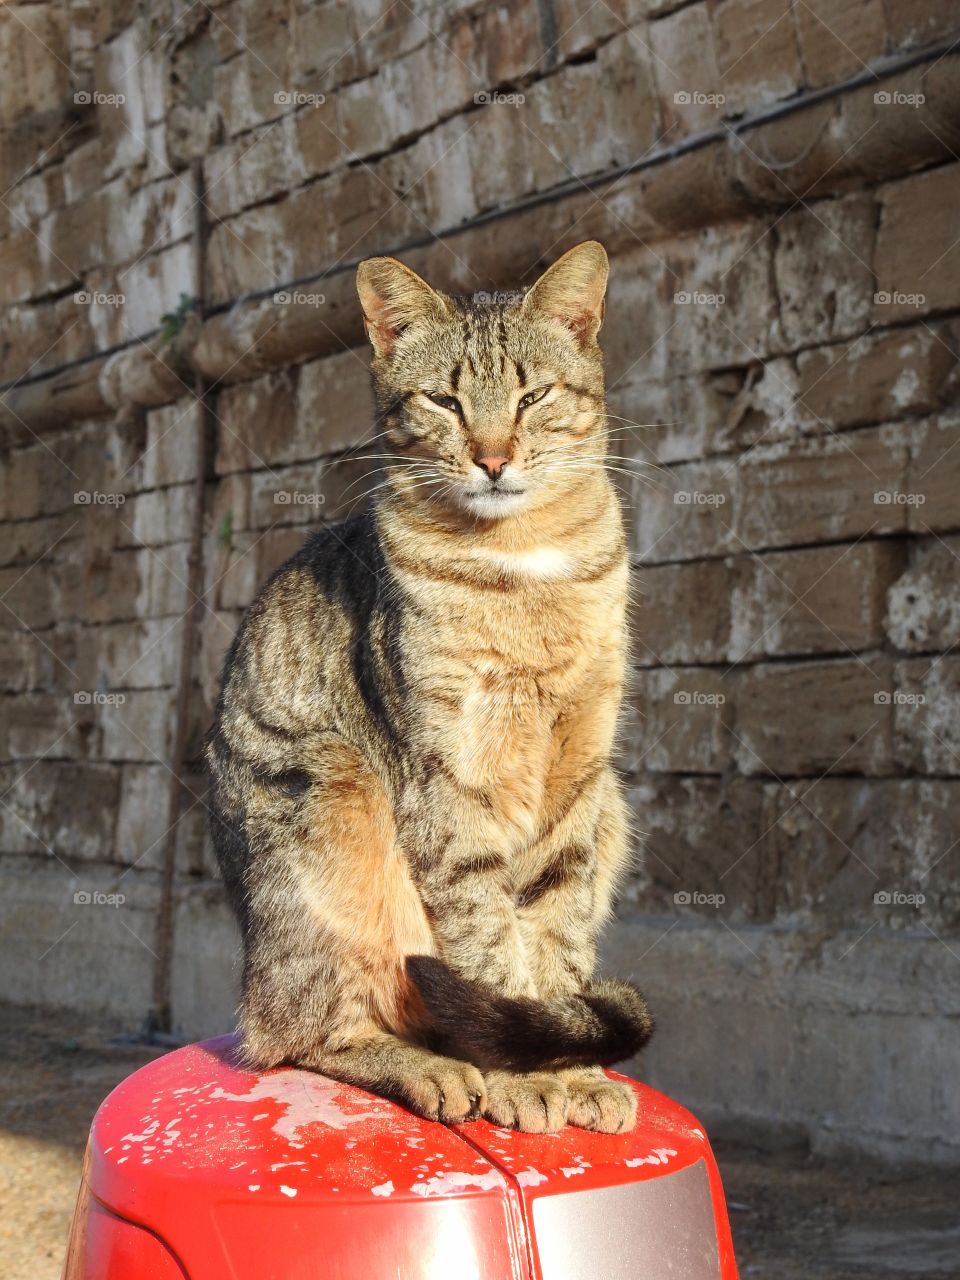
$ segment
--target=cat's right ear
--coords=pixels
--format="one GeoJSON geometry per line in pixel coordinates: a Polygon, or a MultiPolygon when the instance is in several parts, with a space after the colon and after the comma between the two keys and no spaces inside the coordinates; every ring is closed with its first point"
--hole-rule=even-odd
{"type": "Polygon", "coordinates": [[[442,297],[414,272],[396,259],[388,257],[376,257],[360,262],[357,272],[357,287],[364,318],[365,329],[376,354],[382,357],[391,357],[400,334],[416,321],[427,318],[442,319],[445,309],[442,297]]]}

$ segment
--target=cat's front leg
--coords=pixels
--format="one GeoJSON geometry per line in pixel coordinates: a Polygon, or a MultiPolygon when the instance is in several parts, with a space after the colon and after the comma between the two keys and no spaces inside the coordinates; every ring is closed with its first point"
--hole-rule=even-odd
{"type": "MultiPolygon", "coordinates": [[[[617,778],[611,770],[602,770],[591,784],[582,790],[538,850],[534,866],[538,868],[519,894],[519,916],[536,984],[543,997],[563,996],[587,989],[595,971],[597,933],[611,906],[614,890],[629,853],[626,808],[617,778]]],[[[570,1124],[596,1131],[614,1133],[630,1131],[636,1123],[636,1096],[631,1086],[610,1080],[599,1066],[566,1068],[556,1073],[567,1094],[566,1119],[570,1124]]]]}
{"type": "Polygon", "coordinates": [[[423,802],[422,809],[431,819],[427,824],[421,814],[421,832],[416,851],[410,859],[411,870],[424,903],[441,958],[462,978],[478,982],[505,996],[537,996],[537,991],[517,916],[516,904],[509,889],[509,857],[500,834],[491,822],[488,802],[482,794],[451,786],[435,789],[423,802]]]}

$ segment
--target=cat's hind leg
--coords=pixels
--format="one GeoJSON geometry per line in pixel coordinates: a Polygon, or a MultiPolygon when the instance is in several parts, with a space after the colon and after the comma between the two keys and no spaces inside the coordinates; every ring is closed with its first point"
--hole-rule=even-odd
{"type": "Polygon", "coordinates": [[[314,745],[307,773],[310,782],[293,799],[260,780],[245,822],[251,852],[246,876],[244,977],[240,1019],[245,1057],[256,1068],[287,1063],[311,1069],[391,1098],[432,1119],[456,1123],[479,1113],[487,1098],[481,1073],[468,1063],[434,1053],[416,1042],[421,1007],[403,968],[408,952],[433,953],[434,939],[423,906],[396,845],[391,805],[381,780],[357,748],[332,736],[314,745]]]}

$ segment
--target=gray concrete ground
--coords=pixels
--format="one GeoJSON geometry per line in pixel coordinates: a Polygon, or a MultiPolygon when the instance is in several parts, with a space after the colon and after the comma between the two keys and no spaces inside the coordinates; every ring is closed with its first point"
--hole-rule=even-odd
{"type": "MultiPolygon", "coordinates": [[[[860,1161],[812,1158],[802,1146],[763,1149],[723,1140],[717,1149],[725,1180],[742,1276],[767,1280],[903,1280],[960,1278],[960,1172],[893,1167],[860,1161]]],[[[159,1051],[111,1044],[111,1037],[128,1028],[83,1019],[78,1015],[0,1005],[0,1274],[6,1280],[58,1280],[75,1195],[87,1129],[96,1106],[116,1083],[159,1051]]]]}

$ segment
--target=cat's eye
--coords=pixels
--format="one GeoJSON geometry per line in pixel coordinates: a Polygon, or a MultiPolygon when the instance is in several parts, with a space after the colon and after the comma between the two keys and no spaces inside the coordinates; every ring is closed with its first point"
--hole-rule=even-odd
{"type": "Polygon", "coordinates": [[[550,386],[545,386],[529,392],[522,396],[517,407],[522,410],[542,400],[550,389],[550,386]]]}
{"type": "Polygon", "coordinates": [[[425,392],[429,400],[440,407],[456,413],[458,416],[462,416],[462,407],[458,399],[452,396],[441,393],[425,392]]]}

